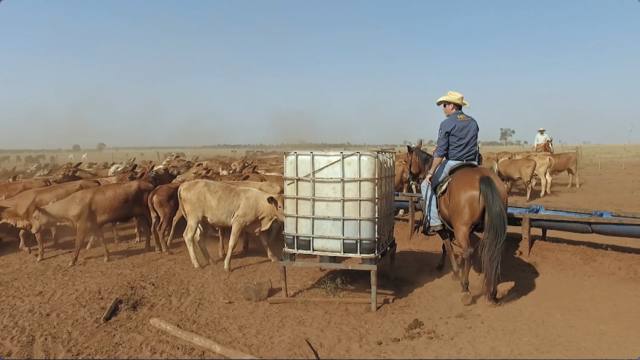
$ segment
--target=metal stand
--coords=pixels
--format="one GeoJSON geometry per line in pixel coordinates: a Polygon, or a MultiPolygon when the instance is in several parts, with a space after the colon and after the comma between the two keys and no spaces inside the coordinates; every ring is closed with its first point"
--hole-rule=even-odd
{"type": "MultiPolygon", "coordinates": [[[[281,266],[280,270],[281,274],[283,299],[270,299],[270,303],[296,302],[303,301],[328,302],[327,299],[302,298],[289,297],[287,279],[287,267],[318,267],[322,269],[328,269],[332,270],[337,269],[358,270],[370,272],[371,295],[370,300],[371,310],[375,312],[378,307],[378,288],[377,279],[378,267],[385,255],[389,253],[390,269],[392,273],[395,260],[396,244],[394,239],[391,243],[386,251],[375,258],[362,259],[360,264],[334,262],[336,261],[330,257],[320,257],[319,262],[311,261],[304,261],[296,260],[295,254],[283,253],[283,260],[279,262],[281,266]]],[[[363,303],[364,299],[350,298],[342,298],[337,300],[338,302],[349,303],[363,303]]]]}

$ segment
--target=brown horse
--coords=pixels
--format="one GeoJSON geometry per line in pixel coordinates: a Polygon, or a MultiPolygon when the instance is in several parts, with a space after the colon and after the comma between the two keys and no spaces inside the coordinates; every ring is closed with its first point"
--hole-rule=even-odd
{"type": "Polygon", "coordinates": [[[544,143],[536,145],[535,150],[537,152],[547,152],[553,154],[553,144],[551,140],[549,140],[544,143]]]}
{"type": "Polygon", "coordinates": [[[431,166],[433,160],[433,156],[420,148],[421,147],[414,147],[407,145],[406,163],[408,167],[407,175],[407,179],[414,193],[419,193],[420,185],[424,179],[427,172],[431,166]]]}
{"type": "Polygon", "coordinates": [[[477,249],[482,263],[481,269],[484,274],[484,293],[491,302],[497,302],[497,286],[499,279],[501,258],[507,231],[507,200],[506,185],[490,170],[485,168],[465,166],[452,171],[446,192],[438,198],[439,213],[446,229],[438,232],[443,241],[442,255],[437,268],[442,269],[448,251],[454,275],[459,278],[459,268],[462,267],[462,274],[460,278],[463,294],[462,302],[466,305],[471,304],[472,300],[469,290],[469,283],[468,279],[472,258],[477,249]],[[452,242],[459,246],[462,251],[459,264],[452,250],[452,242]],[[484,231],[481,239],[475,235],[473,231],[484,231]]]}

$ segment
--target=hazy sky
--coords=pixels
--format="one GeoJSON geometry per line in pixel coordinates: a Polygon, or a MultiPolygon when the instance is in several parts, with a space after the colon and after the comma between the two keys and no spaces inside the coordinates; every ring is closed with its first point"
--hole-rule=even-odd
{"type": "Polygon", "coordinates": [[[478,120],[483,140],[497,139],[501,127],[515,128],[515,138],[531,142],[537,128],[544,125],[555,139],[571,143],[583,141],[614,143],[640,142],[639,88],[640,80],[640,0],[508,1],[344,1],[277,1],[273,0],[185,1],[3,0],[0,9],[0,148],[68,148],[74,143],[93,148],[99,140],[113,146],[200,145],[223,143],[337,142],[368,143],[401,143],[404,139],[435,138],[442,113],[433,102],[449,89],[463,92],[471,105],[466,111],[478,120]]]}

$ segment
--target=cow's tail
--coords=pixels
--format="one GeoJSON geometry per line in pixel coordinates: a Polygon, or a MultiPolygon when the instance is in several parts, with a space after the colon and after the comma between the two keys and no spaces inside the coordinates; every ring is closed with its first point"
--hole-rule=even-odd
{"type": "Polygon", "coordinates": [[[484,289],[485,293],[490,300],[494,300],[499,279],[502,253],[507,231],[507,215],[505,207],[499,192],[492,178],[488,176],[482,176],[480,179],[480,194],[484,201],[485,206],[484,233],[481,250],[482,268],[484,275],[484,289]]]}

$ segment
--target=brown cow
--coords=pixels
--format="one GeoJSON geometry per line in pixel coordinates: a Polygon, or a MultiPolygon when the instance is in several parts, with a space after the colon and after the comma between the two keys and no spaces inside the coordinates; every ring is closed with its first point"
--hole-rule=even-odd
{"type": "MultiPolygon", "coordinates": [[[[155,188],[154,184],[146,179],[142,179],[120,184],[111,184],[79,191],[61,200],[45,206],[37,208],[32,216],[32,231],[37,232],[44,226],[66,220],[76,228],[75,252],[69,265],[73,266],[77,261],[80,250],[87,236],[92,235],[97,238],[103,243],[105,254],[105,261],[109,261],[109,252],[103,237],[101,229],[104,224],[125,221],[135,217],[140,222],[148,225],[147,195],[155,188]]],[[[156,252],[165,245],[156,243],[156,252]]],[[[149,237],[147,236],[145,249],[149,248],[149,237]]]]}
{"type": "Polygon", "coordinates": [[[150,194],[148,198],[148,206],[150,214],[151,224],[151,231],[156,242],[159,241],[166,243],[168,248],[171,242],[171,238],[174,228],[170,223],[174,218],[179,207],[177,193],[181,183],[173,182],[172,183],[161,185],[155,188],[150,194]],[[168,229],[172,230],[168,236],[167,233],[168,229]],[[165,236],[167,237],[165,241],[165,236]]]}
{"type": "Polygon", "coordinates": [[[507,192],[510,192],[513,182],[520,180],[524,183],[526,190],[526,195],[527,201],[530,200],[530,196],[532,189],[532,181],[535,171],[536,165],[536,161],[532,159],[524,158],[522,159],[503,159],[497,162],[497,174],[507,185],[507,192]]]}
{"type": "Polygon", "coordinates": [[[231,227],[229,247],[224,264],[224,269],[229,272],[231,255],[241,233],[245,231],[254,232],[258,235],[267,252],[268,257],[273,261],[277,261],[269,246],[271,241],[277,234],[284,220],[282,209],[277,197],[256,189],[207,180],[194,180],[181,185],[178,191],[180,208],[187,221],[184,237],[194,267],[198,268],[207,264],[209,260],[209,256],[205,246],[200,241],[200,226],[203,221],[218,228],[225,227],[231,227]]]}
{"type": "MultiPolygon", "coordinates": [[[[0,202],[0,206],[6,207],[6,209],[0,212],[0,222],[4,222],[9,223],[21,230],[19,233],[20,243],[19,248],[25,250],[30,253],[30,248],[25,245],[25,238],[27,231],[31,231],[31,217],[37,207],[40,207],[62,199],[80,190],[99,186],[96,181],[88,180],[82,180],[53,185],[48,187],[32,189],[25,191],[10,199],[0,202]]],[[[38,255],[36,261],[42,260],[44,252],[43,247],[42,233],[43,227],[39,232],[35,232],[35,237],[38,244],[38,255]]],[[[51,224],[52,239],[55,245],[57,240],[55,234],[57,224],[51,224]]]]}
{"type": "Polygon", "coordinates": [[[575,184],[576,188],[580,187],[578,172],[577,159],[577,155],[576,151],[571,153],[565,153],[553,154],[551,155],[554,160],[554,163],[550,170],[551,175],[555,175],[566,171],[569,176],[569,182],[567,186],[569,189],[572,184],[573,176],[575,176],[575,184]]]}

